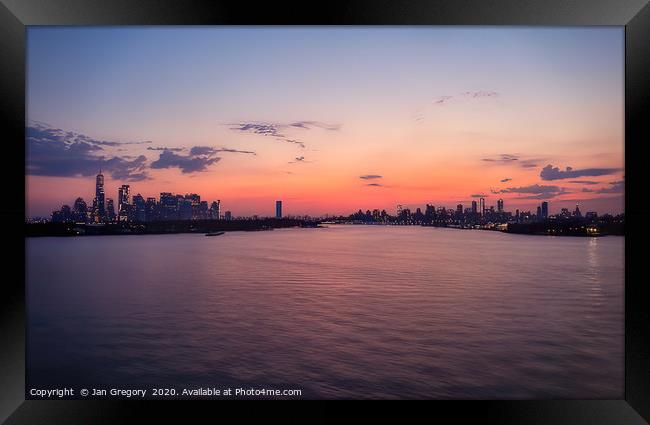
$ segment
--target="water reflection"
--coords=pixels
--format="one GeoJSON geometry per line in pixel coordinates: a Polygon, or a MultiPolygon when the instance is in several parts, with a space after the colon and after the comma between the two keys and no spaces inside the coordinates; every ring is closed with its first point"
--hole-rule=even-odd
{"type": "Polygon", "coordinates": [[[186,235],[28,239],[28,244],[29,384],[110,384],[120,383],[192,385],[275,386],[302,388],[306,397],[459,398],[622,398],[623,386],[623,238],[553,238],[474,231],[412,227],[336,226],[326,229],[292,229],[258,233],[234,232],[215,238],[186,235]]]}

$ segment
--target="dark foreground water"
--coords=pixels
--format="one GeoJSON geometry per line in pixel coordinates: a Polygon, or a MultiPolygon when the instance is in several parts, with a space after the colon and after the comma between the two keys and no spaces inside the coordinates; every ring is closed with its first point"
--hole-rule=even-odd
{"type": "Polygon", "coordinates": [[[264,232],[231,232],[222,236],[184,235],[119,236],[27,239],[28,355],[28,388],[80,387],[101,388],[184,388],[209,387],[301,389],[303,398],[623,398],[624,368],[624,239],[620,237],[587,238],[511,235],[495,232],[413,227],[334,226],[324,229],[289,229],[264,232]]]}

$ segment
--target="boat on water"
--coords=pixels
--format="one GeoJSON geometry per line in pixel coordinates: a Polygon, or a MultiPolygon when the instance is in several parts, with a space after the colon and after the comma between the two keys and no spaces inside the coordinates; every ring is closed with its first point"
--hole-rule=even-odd
{"type": "Polygon", "coordinates": [[[212,232],[209,232],[204,235],[206,236],[215,236],[222,235],[226,232],[222,231],[216,231],[212,232]]]}

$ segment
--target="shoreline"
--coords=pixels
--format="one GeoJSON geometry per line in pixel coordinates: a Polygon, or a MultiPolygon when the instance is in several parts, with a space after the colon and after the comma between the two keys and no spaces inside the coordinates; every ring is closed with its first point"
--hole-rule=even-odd
{"type": "Polygon", "coordinates": [[[220,220],[135,223],[109,223],[102,225],[92,225],[72,223],[25,223],[25,238],[52,237],[114,236],[184,234],[206,234],[212,232],[253,232],[268,231],[285,228],[326,228],[330,225],[424,227],[441,228],[459,230],[471,230],[490,231],[518,235],[574,237],[588,237],[625,236],[622,226],[612,229],[600,229],[596,231],[587,231],[587,226],[577,227],[567,227],[571,224],[540,227],[542,223],[533,223],[515,226],[516,231],[511,230],[510,225],[505,229],[501,228],[485,228],[422,224],[374,223],[353,223],[349,222],[335,223],[323,223],[319,221],[310,221],[295,219],[264,219],[260,220],[236,220],[226,221],[220,220]]]}

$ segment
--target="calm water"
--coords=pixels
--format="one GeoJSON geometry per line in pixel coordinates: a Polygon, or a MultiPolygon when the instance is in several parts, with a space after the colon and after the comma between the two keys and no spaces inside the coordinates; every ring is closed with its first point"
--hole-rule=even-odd
{"type": "Polygon", "coordinates": [[[324,229],[289,229],[266,232],[232,232],[221,236],[169,235],[27,239],[28,320],[28,386],[66,385],[144,388],[151,386],[197,387],[298,388],[306,398],[622,398],[624,377],[624,239],[620,237],[586,238],[511,235],[495,232],[413,227],[334,226],[324,229]]]}

